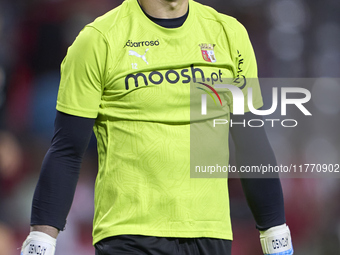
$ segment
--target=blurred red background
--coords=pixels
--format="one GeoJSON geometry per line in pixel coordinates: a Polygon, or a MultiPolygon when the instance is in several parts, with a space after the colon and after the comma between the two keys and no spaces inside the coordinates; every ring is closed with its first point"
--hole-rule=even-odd
{"type": "MultiPolygon", "coordinates": [[[[30,207],[42,160],[52,138],[56,99],[59,82],[59,66],[68,48],[84,25],[123,2],[115,0],[1,0],[0,5],[0,248],[0,255],[9,255],[20,254],[18,249],[29,231],[30,207]]],[[[220,12],[236,17],[247,28],[257,56],[260,77],[314,78],[321,77],[339,77],[340,55],[340,2],[336,0],[208,0],[197,1],[212,6],[220,12]]],[[[284,192],[287,221],[291,229],[296,254],[334,255],[340,253],[340,190],[339,179],[282,179],[284,192]]],[[[93,210],[93,187],[97,169],[96,142],[92,139],[83,163],[80,177],[74,201],[65,231],[60,234],[56,255],[94,254],[91,237],[93,210]]],[[[332,128],[325,130],[310,127],[305,135],[293,134],[288,137],[283,137],[274,132],[269,132],[272,144],[279,161],[302,162],[315,154],[314,146],[321,146],[324,155],[339,163],[340,153],[338,128],[340,124],[339,116],[340,108],[338,96],[336,102],[330,102],[328,108],[317,100],[313,101],[313,109],[325,118],[334,119],[332,128]]],[[[245,201],[239,180],[230,179],[230,190],[231,212],[234,234],[233,255],[258,255],[262,254],[255,223],[245,201]]],[[[327,93],[320,92],[318,84],[311,84],[310,89],[317,92],[320,100],[327,100],[327,93]]],[[[314,117],[312,126],[323,120],[314,117]]],[[[336,83],[334,91],[339,92],[340,84],[336,83]]]]}

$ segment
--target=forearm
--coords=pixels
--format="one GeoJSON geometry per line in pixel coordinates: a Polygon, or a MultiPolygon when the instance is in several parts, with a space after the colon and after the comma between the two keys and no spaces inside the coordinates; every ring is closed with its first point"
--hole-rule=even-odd
{"type": "Polygon", "coordinates": [[[62,151],[56,150],[56,146],[51,146],[44,159],[38,183],[35,190],[32,206],[31,221],[31,226],[36,225],[48,225],[60,230],[64,229],[66,222],[66,218],[72,204],[75,191],[79,175],[81,162],[81,158],[73,158],[62,151]]]}
{"type": "MultiPolygon", "coordinates": [[[[284,203],[281,183],[278,174],[274,173],[269,176],[264,176],[267,178],[258,178],[258,176],[249,176],[245,174],[240,175],[243,189],[249,206],[251,210],[259,230],[265,230],[271,227],[280,225],[285,223],[284,203]],[[255,178],[248,178],[250,177],[257,177],[255,178]]],[[[231,130],[236,150],[236,162],[238,166],[244,166],[277,165],[276,159],[265,132],[264,128],[258,128],[242,127],[231,130]]],[[[247,114],[241,117],[250,119],[253,117],[251,114],[247,114]]],[[[238,121],[237,118],[241,118],[240,116],[233,116],[234,120],[238,121]]]]}
{"type": "MultiPolygon", "coordinates": [[[[284,202],[282,189],[279,175],[275,173],[276,174],[271,174],[270,178],[247,178],[248,176],[241,174],[241,181],[244,193],[246,197],[248,205],[251,210],[259,230],[265,230],[271,227],[280,225],[285,223],[284,202]]],[[[261,143],[260,147],[249,145],[247,149],[241,150],[240,149],[236,151],[236,160],[238,166],[251,166],[270,165],[274,166],[277,165],[275,157],[271,147],[265,135],[259,133],[256,139],[262,140],[257,142],[253,141],[255,143],[261,143]]]]}
{"type": "Polygon", "coordinates": [[[281,185],[279,179],[241,179],[242,186],[249,206],[256,222],[256,227],[260,230],[265,230],[275,226],[281,225],[286,222],[285,218],[283,197],[281,185]]]}
{"type": "Polygon", "coordinates": [[[83,155],[86,149],[91,136],[94,119],[82,118],[65,114],[58,112],[55,123],[55,132],[51,146],[46,155],[43,162],[39,179],[33,198],[31,220],[32,231],[39,229],[53,237],[57,235],[58,231],[64,229],[66,222],[66,218],[71,207],[79,175],[83,155]]]}

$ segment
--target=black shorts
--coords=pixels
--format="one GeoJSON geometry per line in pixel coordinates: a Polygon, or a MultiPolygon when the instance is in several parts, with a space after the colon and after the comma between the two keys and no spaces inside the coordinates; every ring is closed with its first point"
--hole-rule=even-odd
{"type": "Polygon", "coordinates": [[[206,238],[173,238],[157,237],[134,235],[122,235],[103,239],[105,240],[100,241],[95,245],[96,255],[231,255],[231,241],[229,240],[206,238]]]}

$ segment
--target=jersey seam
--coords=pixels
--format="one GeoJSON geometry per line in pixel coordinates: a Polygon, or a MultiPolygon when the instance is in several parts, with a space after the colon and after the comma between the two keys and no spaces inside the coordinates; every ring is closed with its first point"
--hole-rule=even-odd
{"type": "MultiPolygon", "coordinates": [[[[81,113],[81,114],[84,113],[93,113],[93,115],[96,114],[95,118],[96,116],[97,118],[97,112],[93,110],[89,109],[84,109],[86,110],[80,109],[79,109],[67,106],[62,103],[58,102],[56,107],[58,111],[59,109],[66,110],[70,110],[74,112],[81,113]]],[[[90,115],[86,114],[84,115],[88,116],[90,115]]],[[[92,117],[92,114],[91,115],[92,117]]]]}
{"type": "MultiPolygon", "coordinates": [[[[152,230],[149,229],[145,230],[145,228],[142,232],[138,231],[126,231],[122,234],[121,231],[103,231],[101,235],[97,235],[97,237],[93,239],[93,244],[94,244],[108,237],[108,236],[129,235],[139,235],[163,237],[167,237],[182,238],[182,236],[168,234],[173,232],[174,231],[168,229],[164,230],[152,230]],[[167,234],[159,234],[163,232],[164,233],[169,233],[167,234]]],[[[188,230],[184,231],[178,230],[174,230],[175,233],[184,233],[193,234],[195,235],[190,238],[215,238],[228,240],[232,240],[233,236],[231,231],[225,232],[216,231],[196,230],[192,231],[188,230]]]]}
{"type": "Polygon", "coordinates": [[[86,26],[90,28],[91,28],[98,32],[101,35],[105,42],[108,48],[108,51],[106,55],[106,60],[105,64],[104,73],[102,79],[101,85],[101,89],[102,95],[107,81],[107,79],[110,73],[110,70],[108,70],[108,57],[110,57],[111,62],[113,62],[112,55],[113,54],[109,54],[112,52],[111,47],[111,46],[104,33],[103,33],[97,28],[94,25],[90,24],[86,26]]]}
{"type": "MultiPolygon", "coordinates": [[[[228,22],[221,19],[212,18],[203,16],[200,16],[204,19],[207,20],[212,21],[219,24],[222,28],[225,34],[227,35],[229,34],[233,39],[233,40],[229,40],[229,36],[226,36],[227,39],[229,44],[229,48],[228,46],[230,56],[233,58],[234,56],[234,52],[233,54],[232,48],[235,48],[233,43],[231,42],[234,41],[235,36],[236,32],[236,29],[228,23],[228,22]],[[225,26],[227,26],[231,31],[231,33],[227,33],[225,26]]],[[[236,23],[238,24],[236,25],[242,25],[236,18],[226,15],[224,16],[231,18],[229,19],[236,23]]],[[[236,71],[237,62],[236,64],[232,58],[232,60],[234,65],[234,69],[233,72],[234,78],[236,78],[235,69],[236,71]]],[[[223,15],[219,13],[217,13],[220,15],[223,15]]]]}

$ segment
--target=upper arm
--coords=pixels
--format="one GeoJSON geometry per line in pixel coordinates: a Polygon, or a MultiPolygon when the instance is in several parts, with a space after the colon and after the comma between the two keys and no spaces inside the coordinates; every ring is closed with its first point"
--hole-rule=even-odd
{"type": "Polygon", "coordinates": [[[105,77],[107,65],[108,53],[108,45],[103,35],[97,30],[90,26],[86,26],[80,33],[74,42],[69,48],[67,54],[62,63],[61,68],[61,78],[58,95],[57,106],[58,111],[77,116],[89,118],[96,118],[100,107],[102,93],[105,82],[105,77]]]}
{"type": "Polygon", "coordinates": [[[252,155],[260,153],[262,151],[267,152],[265,151],[272,150],[268,139],[264,126],[260,127],[251,127],[247,124],[250,120],[255,119],[262,119],[262,116],[257,116],[250,112],[248,112],[243,115],[235,115],[231,114],[231,118],[235,124],[235,122],[241,123],[244,122],[245,126],[238,124],[230,127],[230,132],[235,145],[236,151],[240,153],[246,153],[252,155]]]}
{"type": "MultiPolygon", "coordinates": [[[[233,55],[233,62],[236,70],[235,77],[233,84],[234,85],[241,89],[244,95],[244,111],[249,113],[248,99],[249,89],[253,90],[252,91],[252,104],[255,109],[262,107],[263,103],[262,98],[261,91],[258,79],[258,74],[257,63],[254,51],[249,37],[247,31],[243,25],[237,21],[235,26],[235,30],[232,47],[233,55]]],[[[232,113],[233,111],[233,105],[231,102],[230,107],[232,113]]]]}
{"type": "Polygon", "coordinates": [[[55,122],[55,128],[54,135],[52,141],[51,150],[59,155],[59,157],[66,157],[73,156],[71,157],[81,158],[85,152],[91,137],[92,133],[92,129],[95,122],[95,119],[80,117],[67,114],[57,111],[55,122]]]}
{"type": "MultiPolygon", "coordinates": [[[[250,127],[246,125],[244,128],[243,125],[235,125],[230,128],[230,132],[235,145],[236,162],[238,167],[256,167],[268,165],[273,166],[273,167],[277,165],[276,157],[268,139],[264,126],[260,127],[250,127]]],[[[259,177],[259,174],[255,172],[254,173],[250,172],[239,173],[241,178],[278,178],[278,174],[275,172],[269,173],[269,172],[264,175],[261,172],[259,177]]],[[[253,118],[259,119],[259,117],[251,113],[247,113],[243,116],[232,115],[233,120],[239,122],[245,121],[246,123],[253,118]]]]}

